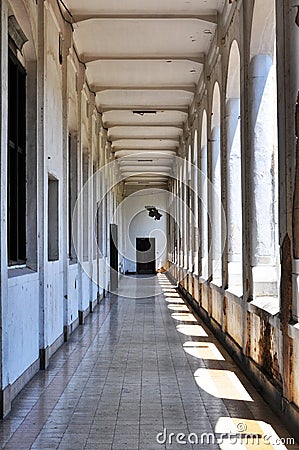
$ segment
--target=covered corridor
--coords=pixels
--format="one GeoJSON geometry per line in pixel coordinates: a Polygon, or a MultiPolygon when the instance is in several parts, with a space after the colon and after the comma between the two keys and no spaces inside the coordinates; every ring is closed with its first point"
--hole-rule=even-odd
{"type": "MultiPolygon", "coordinates": [[[[285,438],[288,431],[299,443],[299,12],[295,0],[0,0],[0,427],[3,445],[18,450],[26,448],[111,446],[128,450],[160,447],[155,434],[165,431],[221,433],[239,426],[246,431],[259,429],[261,439],[274,429],[278,437],[285,438]],[[262,401],[242,374],[242,370],[262,396],[262,401]]],[[[234,444],[224,441],[221,448],[256,448],[256,444],[234,444]]],[[[259,442],[259,447],[268,448],[269,442],[259,442]]]]}
{"type": "Polygon", "coordinates": [[[281,417],[276,416],[245,377],[213,335],[202,323],[197,321],[165,275],[160,275],[153,277],[141,278],[135,277],[122,283],[120,289],[122,295],[106,298],[89,317],[86,326],[76,330],[68,342],[55,354],[47,371],[38,373],[13,403],[12,412],[1,428],[0,441],[4,449],[50,449],[143,450],[188,448],[213,449],[298,449],[285,427],[281,417]],[[125,292],[143,291],[144,298],[125,297],[125,292]]]}

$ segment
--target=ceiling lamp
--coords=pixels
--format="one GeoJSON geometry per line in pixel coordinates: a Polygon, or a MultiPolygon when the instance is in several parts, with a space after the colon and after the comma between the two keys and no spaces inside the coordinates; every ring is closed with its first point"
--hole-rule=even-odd
{"type": "Polygon", "coordinates": [[[152,206],[145,206],[146,210],[147,209],[149,213],[149,217],[155,218],[153,219],[155,220],[160,220],[162,216],[161,212],[160,214],[156,207],[152,206]]]}

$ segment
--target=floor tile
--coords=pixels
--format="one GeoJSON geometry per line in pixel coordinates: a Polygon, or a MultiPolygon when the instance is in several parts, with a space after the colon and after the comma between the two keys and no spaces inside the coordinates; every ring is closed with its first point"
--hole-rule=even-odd
{"type": "MultiPolygon", "coordinates": [[[[212,334],[204,325],[177,319],[173,314],[179,312],[167,307],[174,304],[179,297],[169,304],[170,293],[135,298],[124,297],[126,292],[142,292],[153,293],[159,283],[170,285],[164,274],[156,277],[144,278],[132,277],[119,287],[122,296],[107,297],[86,319],[86,324],[77,328],[70,338],[51,359],[49,369],[36,375],[14,401],[11,415],[0,424],[0,443],[3,449],[24,450],[28,449],[93,450],[154,450],[198,448],[213,450],[220,447],[217,442],[208,444],[204,442],[199,445],[181,444],[176,441],[181,436],[197,435],[199,440],[211,433],[215,437],[224,430],[235,430],[237,422],[250,424],[250,429],[258,429],[264,420],[281,437],[290,437],[279,419],[250,384],[212,334]],[[221,397],[221,384],[217,396],[213,382],[218,382],[225,370],[234,373],[253,401],[221,397]],[[224,359],[220,361],[208,359],[214,344],[224,359]],[[204,375],[207,370],[214,371],[215,380],[206,372],[198,385],[195,373],[204,375]],[[186,352],[185,342],[188,348],[202,349],[200,351],[186,352]],[[188,336],[188,329],[196,336],[188,336]]],[[[233,387],[224,386],[227,395],[233,394],[233,387]]],[[[295,450],[298,446],[288,446],[295,450]]]]}

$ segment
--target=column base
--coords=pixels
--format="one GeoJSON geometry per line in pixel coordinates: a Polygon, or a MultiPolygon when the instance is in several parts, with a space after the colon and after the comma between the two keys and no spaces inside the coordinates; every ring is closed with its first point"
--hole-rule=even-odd
{"type": "Polygon", "coordinates": [[[41,348],[39,351],[40,367],[41,370],[46,370],[49,364],[50,359],[52,356],[64,342],[64,333],[62,333],[53,343],[45,348],[41,348]]]}
{"type": "Polygon", "coordinates": [[[8,415],[11,410],[11,387],[9,384],[6,388],[0,391],[0,418],[3,419],[8,415]]]}
{"type": "Polygon", "coordinates": [[[240,261],[236,262],[230,261],[232,262],[228,262],[228,290],[232,290],[233,292],[237,291],[239,293],[242,288],[243,281],[242,276],[242,264],[240,261]]]}
{"type": "Polygon", "coordinates": [[[278,287],[277,270],[276,266],[260,265],[251,268],[252,274],[252,292],[253,298],[260,297],[265,297],[272,296],[276,297],[278,293],[278,287]]]}
{"type": "Polygon", "coordinates": [[[293,261],[293,272],[292,277],[293,293],[292,312],[294,320],[298,322],[299,320],[299,260],[297,259],[293,261]]]}

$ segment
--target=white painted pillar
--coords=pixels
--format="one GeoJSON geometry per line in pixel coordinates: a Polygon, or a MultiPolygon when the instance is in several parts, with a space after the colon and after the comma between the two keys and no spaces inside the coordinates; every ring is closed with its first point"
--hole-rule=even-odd
{"type": "MultiPolygon", "coordinates": [[[[78,300],[79,322],[82,323],[83,299],[82,276],[83,268],[82,270],[83,252],[83,236],[82,232],[83,226],[82,201],[82,196],[78,196],[78,216],[76,219],[77,232],[75,237],[76,241],[78,261],[80,262],[78,265],[78,300]]],[[[77,161],[78,161],[77,168],[78,173],[77,176],[77,193],[81,192],[83,175],[82,172],[82,126],[81,122],[82,114],[82,92],[84,80],[84,74],[83,69],[80,69],[77,80],[78,108],[77,122],[78,136],[77,161]]]]}
{"type": "Polygon", "coordinates": [[[187,268],[190,273],[193,271],[193,227],[194,225],[192,219],[192,213],[193,207],[192,200],[193,202],[192,181],[192,151],[191,144],[189,144],[188,149],[186,169],[187,177],[186,176],[187,184],[186,188],[187,192],[186,206],[187,208],[187,253],[188,257],[187,268]]]}
{"type": "Polygon", "coordinates": [[[63,159],[62,182],[62,209],[63,215],[61,219],[61,228],[62,234],[61,238],[62,246],[62,254],[61,256],[63,268],[63,293],[64,297],[63,310],[64,340],[67,341],[70,332],[69,325],[70,320],[68,290],[68,271],[69,267],[68,254],[68,222],[69,214],[68,210],[71,206],[68,201],[69,196],[68,175],[68,158],[70,158],[70,153],[68,133],[69,133],[68,126],[68,94],[69,96],[68,87],[68,61],[67,59],[71,43],[70,29],[65,26],[64,33],[67,38],[63,42],[63,53],[62,76],[62,137],[63,159]]]}
{"type": "Polygon", "coordinates": [[[188,180],[187,161],[186,156],[184,161],[183,182],[183,231],[183,239],[184,243],[183,250],[183,267],[186,271],[188,268],[188,227],[189,223],[188,218],[189,217],[188,212],[188,187],[187,189],[188,184],[188,180]]]}
{"type": "MultiPolygon", "coordinates": [[[[198,227],[199,221],[199,179],[198,157],[197,142],[194,142],[194,151],[196,154],[194,159],[193,176],[193,191],[194,203],[193,207],[194,207],[193,213],[194,215],[192,219],[193,225],[193,250],[194,272],[195,275],[199,275],[199,250],[200,246],[199,225],[198,227]]],[[[195,134],[195,135],[197,139],[197,134],[195,134]]]]}
{"type": "Polygon", "coordinates": [[[208,243],[208,189],[207,162],[207,147],[206,145],[201,148],[201,172],[200,183],[199,190],[200,188],[201,208],[200,212],[201,216],[201,264],[202,268],[201,275],[204,279],[207,279],[209,275],[208,274],[209,269],[208,254],[209,249],[208,248],[209,244],[208,243]]]}
{"type": "Polygon", "coordinates": [[[45,169],[46,163],[44,117],[45,87],[45,7],[43,2],[38,3],[38,40],[37,63],[37,100],[38,106],[37,143],[38,150],[37,155],[37,215],[38,251],[39,287],[39,335],[40,365],[41,369],[47,368],[48,360],[46,351],[47,343],[47,330],[46,323],[47,305],[45,299],[46,295],[45,276],[45,266],[47,262],[47,240],[45,224],[45,217],[46,207],[45,203],[46,189],[46,184],[45,169]]]}
{"type": "Polygon", "coordinates": [[[220,145],[220,127],[217,126],[212,129],[212,144],[211,148],[212,154],[212,184],[214,192],[212,196],[212,212],[211,216],[212,224],[212,259],[213,281],[216,285],[221,285],[222,281],[221,247],[221,168],[220,145]]]}
{"type": "Polygon", "coordinates": [[[275,153],[277,149],[277,130],[276,89],[276,74],[271,56],[264,54],[254,56],[251,62],[250,71],[251,95],[251,149],[252,153],[251,162],[251,203],[252,219],[250,227],[251,239],[252,292],[253,297],[260,296],[277,295],[277,272],[275,256],[276,241],[275,230],[275,206],[276,198],[275,175],[275,153]]]}
{"type": "Polygon", "coordinates": [[[0,227],[1,248],[0,257],[0,273],[1,277],[0,290],[0,300],[1,304],[0,311],[0,331],[1,335],[0,339],[1,345],[0,352],[0,362],[1,366],[0,377],[1,384],[0,389],[0,416],[2,418],[8,414],[11,408],[9,377],[7,364],[9,347],[7,327],[9,326],[7,319],[8,315],[8,280],[7,265],[8,261],[7,248],[7,150],[8,108],[8,18],[8,6],[5,0],[0,3],[0,34],[1,43],[0,48],[1,84],[0,99],[1,120],[0,133],[1,144],[0,165],[1,175],[0,198],[0,218],[1,216],[0,227]]]}
{"type": "MultiPolygon", "coordinates": [[[[284,19],[284,28],[285,42],[282,40],[284,56],[286,59],[285,66],[285,72],[282,73],[281,77],[283,81],[283,88],[285,92],[286,111],[282,115],[287,114],[283,119],[286,127],[285,134],[282,138],[284,147],[282,148],[286,153],[285,158],[292,162],[294,161],[296,153],[296,144],[295,137],[299,132],[296,128],[295,118],[296,110],[296,106],[299,90],[299,27],[295,21],[298,10],[292,0],[287,0],[279,7],[284,9],[282,16],[284,19]]],[[[295,170],[299,172],[299,167],[290,168],[286,160],[284,167],[286,175],[285,188],[287,191],[280,203],[280,214],[286,216],[290,222],[293,218],[290,219],[290,210],[294,216],[293,205],[293,192],[289,193],[288,191],[292,185],[292,181],[295,177],[295,170]],[[292,178],[289,181],[288,177],[292,178]]],[[[292,313],[295,321],[299,321],[299,260],[297,254],[293,260],[293,296],[292,313]]],[[[280,151],[281,163],[284,163],[281,150],[280,151]]],[[[293,240],[298,241],[298,237],[293,236],[293,240]]],[[[279,69],[283,70],[284,67],[280,66],[279,69]]],[[[293,233],[295,227],[293,225],[293,233]]]]}
{"type": "Polygon", "coordinates": [[[177,267],[179,267],[179,262],[180,242],[180,221],[179,216],[180,218],[179,205],[179,201],[178,203],[179,195],[179,181],[178,176],[179,176],[178,172],[178,168],[176,168],[176,173],[177,179],[175,179],[175,187],[176,185],[175,194],[175,210],[176,230],[176,242],[177,240],[176,247],[176,255],[175,262],[177,267]]]}
{"type": "Polygon", "coordinates": [[[179,262],[180,268],[183,268],[184,262],[183,264],[184,258],[184,239],[183,218],[183,206],[182,208],[183,202],[183,198],[184,198],[183,194],[183,190],[184,186],[182,181],[183,179],[183,163],[181,162],[179,170],[180,175],[179,190],[179,203],[178,205],[179,211],[180,239],[180,243],[179,250],[180,260],[179,262]]]}
{"type": "Polygon", "coordinates": [[[240,123],[240,98],[232,98],[227,101],[226,109],[227,149],[227,199],[228,255],[228,284],[229,288],[236,287],[242,288],[242,195],[241,172],[241,146],[240,123]]]}

